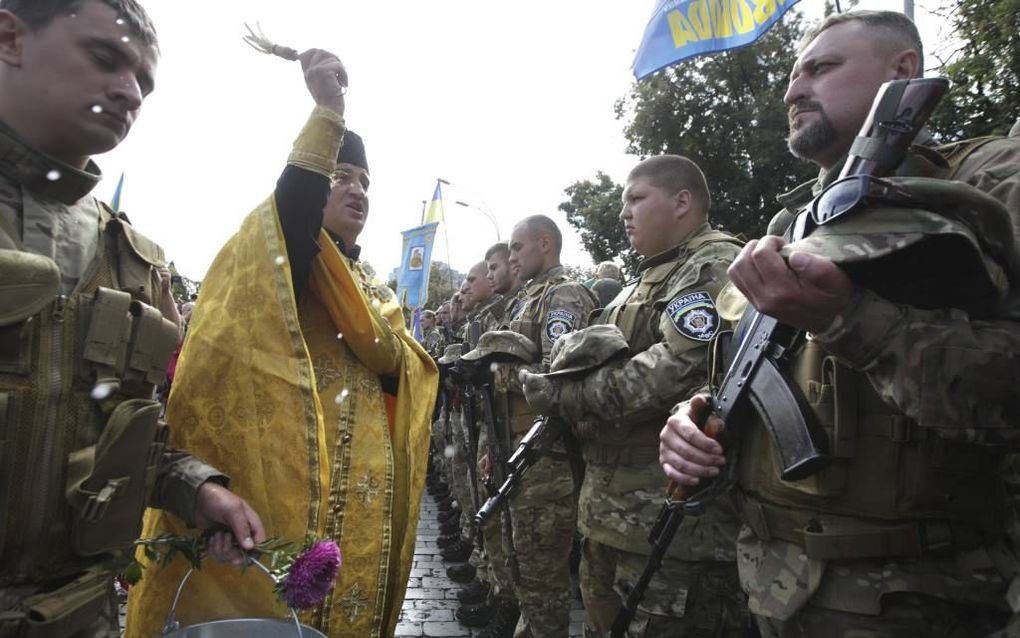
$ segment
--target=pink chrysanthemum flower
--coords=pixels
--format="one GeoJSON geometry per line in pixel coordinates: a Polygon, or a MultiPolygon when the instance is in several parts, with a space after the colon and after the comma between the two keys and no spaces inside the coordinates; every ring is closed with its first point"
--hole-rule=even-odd
{"type": "Polygon", "coordinates": [[[318,541],[295,560],[281,586],[283,600],[291,609],[309,609],[321,603],[335,583],[342,561],[340,548],[334,540],[318,541]]]}

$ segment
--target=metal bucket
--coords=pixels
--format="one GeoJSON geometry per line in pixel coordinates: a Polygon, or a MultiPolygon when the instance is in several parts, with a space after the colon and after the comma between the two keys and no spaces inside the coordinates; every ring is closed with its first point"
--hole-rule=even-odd
{"type": "MultiPolygon", "coordinates": [[[[275,619],[236,619],[213,621],[181,628],[176,616],[176,610],[182,591],[194,570],[189,569],[180,582],[161,634],[165,638],[292,638],[296,636],[306,638],[327,638],[324,634],[313,628],[301,624],[294,609],[290,609],[291,619],[287,620],[275,619]]],[[[258,561],[250,558],[251,563],[261,569],[270,579],[275,580],[270,571],[258,561]]]]}

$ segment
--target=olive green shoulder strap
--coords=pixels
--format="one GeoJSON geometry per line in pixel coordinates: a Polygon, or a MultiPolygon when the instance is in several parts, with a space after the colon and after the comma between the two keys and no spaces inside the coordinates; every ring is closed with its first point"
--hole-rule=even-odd
{"type": "Polygon", "coordinates": [[[1000,136],[984,136],[942,145],[935,147],[935,150],[944,157],[950,167],[948,178],[952,179],[960,167],[968,158],[973,153],[983,146],[991,142],[1004,138],[1000,136]]]}

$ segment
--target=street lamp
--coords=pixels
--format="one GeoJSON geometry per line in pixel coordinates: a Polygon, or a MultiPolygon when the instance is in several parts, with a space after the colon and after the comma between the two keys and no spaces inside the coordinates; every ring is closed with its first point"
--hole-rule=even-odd
{"type": "Polygon", "coordinates": [[[491,221],[495,229],[497,236],[497,242],[501,241],[501,237],[498,222],[491,210],[462,201],[458,200],[454,204],[467,208],[471,208],[480,212],[491,221]]]}
{"type": "MultiPolygon", "coordinates": [[[[488,206],[483,201],[481,206],[468,203],[468,202],[457,200],[455,204],[466,208],[470,208],[482,213],[487,218],[492,222],[497,236],[497,241],[501,241],[501,235],[497,218],[488,206]]],[[[452,186],[451,182],[441,177],[437,177],[437,182],[447,186],[452,186]]]]}

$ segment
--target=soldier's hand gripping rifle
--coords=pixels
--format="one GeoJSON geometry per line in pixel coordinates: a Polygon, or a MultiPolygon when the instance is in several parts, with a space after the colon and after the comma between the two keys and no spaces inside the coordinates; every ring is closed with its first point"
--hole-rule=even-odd
{"type": "MultiPolygon", "coordinates": [[[[490,464],[492,476],[486,483],[486,489],[492,491],[492,479],[502,483],[508,472],[504,443],[509,446],[509,415],[507,409],[503,409],[505,433],[500,433],[496,427],[494,394],[495,388],[494,365],[512,365],[528,364],[534,361],[538,354],[538,347],[525,336],[509,331],[490,331],[481,336],[475,349],[461,357],[461,368],[481,393],[487,435],[489,439],[490,464]]],[[[500,508],[502,515],[502,535],[508,546],[510,566],[515,583],[520,578],[513,541],[509,507],[500,508]]],[[[489,514],[479,519],[476,514],[475,523],[481,535],[488,519],[496,508],[492,508],[489,514]]],[[[475,511],[484,510],[488,503],[475,511]]],[[[504,401],[505,408],[505,394],[500,394],[504,401]]]]}
{"type": "Polygon", "coordinates": [[[522,478],[531,467],[537,463],[556,441],[560,440],[570,429],[569,424],[553,417],[541,416],[536,418],[531,428],[525,435],[515,451],[506,462],[507,475],[495,494],[490,497],[477,512],[475,519],[479,525],[484,525],[488,520],[507,500],[517,488],[522,478]]]}
{"type": "MultiPolygon", "coordinates": [[[[804,333],[748,306],[735,331],[736,352],[728,360],[728,371],[711,397],[711,409],[699,415],[699,425],[710,438],[718,438],[722,431],[704,428],[711,412],[731,427],[745,422],[753,408],[772,438],[779,457],[782,480],[797,481],[812,475],[826,465],[826,442],[803,395],[786,371],[787,359],[803,339],[804,333]]],[[[866,178],[887,176],[896,169],[950,84],[942,78],[889,81],[880,88],[870,111],[837,181],[797,215],[790,238],[798,241],[822,225],[846,216],[874,188],[883,186],[866,178]],[[842,181],[845,187],[832,188],[842,181]]],[[[651,580],[685,516],[703,513],[705,505],[731,485],[735,458],[732,454],[723,473],[700,489],[670,484],[665,502],[649,536],[652,551],[641,576],[631,590],[611,629],[612,638],[623,637],[651,580]]]]}

